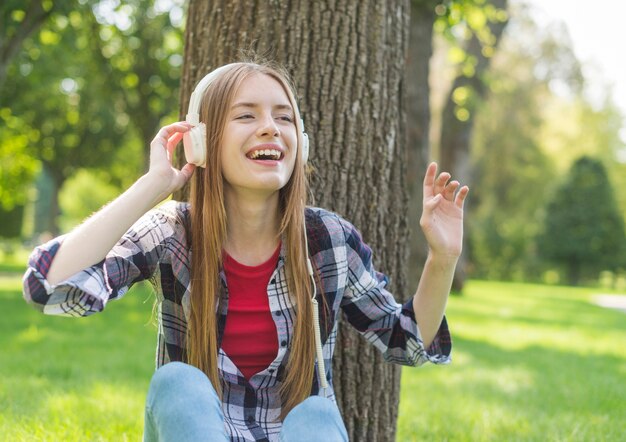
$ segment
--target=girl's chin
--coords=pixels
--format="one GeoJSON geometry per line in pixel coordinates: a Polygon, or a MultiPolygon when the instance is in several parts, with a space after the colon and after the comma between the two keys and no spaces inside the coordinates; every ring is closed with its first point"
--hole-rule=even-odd
{"type": "Polygon", "coordinates": [[[226,186],[237,193],[246,194],[253,194],[270,195],[281,190],[287,184],[287,180],[262,180],[255,182],[238,182],[233,183],[225,182],[226,186]]]}

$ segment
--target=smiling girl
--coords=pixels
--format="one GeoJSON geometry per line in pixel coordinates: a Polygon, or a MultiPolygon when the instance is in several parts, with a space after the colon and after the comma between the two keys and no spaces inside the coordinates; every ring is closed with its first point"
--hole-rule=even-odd
{"type": "Polygon", "coordinates": [[[279,68],[250,63],[236,63],[220,67],[202,80],[192,96],[187,121],[164,126],[151,143],[149,171],[129,189],[74,230],[35,249],[24,278],[24,297],[44,313],[83,317],[103,310],[108,301],[122,297],[133,283],[151,278],[157,295],[158,317],[157,370],[153,376],[146,403],[144,440],[172,441],[226,440],[239,441],[267,441],[348,440],[334,397],[331,362],[336,339],[338,316],[342,310],[347,320],[393,364],[448,363],[451,346],[444,311],[456,262],[461,251],[463,206],[468,190],[432,164],[426,169],[421,226],[429,243],[429,255],[415,296],[401,306],[386,289],[387,278],[372,267],[372,253],[352,224],[330,211],[306,206],[308,140],[287,75],[279,68]],[[191,179],[190,203],[171,201],[152,209],[191,179]],[[173,152],[183,138],[188,163],[179,170],[172,166],[173,152]]]}

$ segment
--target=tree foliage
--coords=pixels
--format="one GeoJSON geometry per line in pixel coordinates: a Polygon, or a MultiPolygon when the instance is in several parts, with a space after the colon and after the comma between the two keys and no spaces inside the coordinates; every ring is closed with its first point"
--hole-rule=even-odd
{"type": "Polygon", "coordinates": [[[473,275],[495,279],[538,279],[548,267],[538,256],[536,239],[543,228],[541,221],[548,197],[576,157],[586,154],[600,158],[609,170],[611,178],[617,183],[619,167],[616,156],[622,144],[618,141],[621,116],[608,100],[599,107],[591,105],[585,95],[585,83],[581,67],[573,52],[567,33],[561,26],[538,27],[524,10],[515,9],[512,18],[487,79],[491,90],[489,99],[477,109],[477,118],[472,149],[473,184],[468,230],[473,275]]]}
{"type": "MultiPolygon", "coordinates": [[[[489,70],[494,53],[508,22],[508,0],[474,1],[465,0],[453,3],[447,16],[448,28],[454,31],[460,30],[458,38],[461,44],[452,46],[451,51],[457,55],[457,71],[442,111],[439,139],[439,158],[442,169],[449,172],[462,183],[472,185],[472,176],[469,166],[470,161],[471,137],[474,128],[475,114],[474,109],[488,94],[489,88],[485,78],[489,70]],[[451,22],[459,24],[450,26],[451,22]]],[[[462,291],[468,266],[467,251],[461,255],[457,265],[453,281],[453,289],[457,292],[462,291]]]]}
{"type": "Polygon", "coordinates": [[[464,122],[468,120],[475,107],[480,103],[480,97],[489,89],[482,83],[482,77],[489,65],[488,61],[495,55],[500,36],[509,18],[508,5],[507,0],[448,0],[443,2],[434,9],[437,15],[434,28],[436,33],[443,36],[448,42],[448,58],[450,63],[456,67],[457,79],[464,79],[454,85],[450,93],[450,99],[453,104],[451,108],[456,119],[464,122]]]}
{"type": "Polygon", "coordinates": [[[556,191],[547,206],[545,218],[545,228],[538,241],[540,255],[566,269],[569,282],[576,285],[582,277],[595,277],[602,270],[616,270],[624,265],[624,253],[626,249],[626,239],[623,219],[617,207],[613,192],[606,170],[601,161],[584,155],[575,162],[562,185],[556,191]]]}
{"type": "Polygon", "coordinates": [[[72,7],[73,1],[62,2],[50,0],[4,0],[0,6],[0,47],[0,89],[5,79],[7,67],[19,52],[24,41],[44,24],[48,18],[58,13],[62,14],[67,11],[72,7]]]}
{"type": "MultiPolygon", "coordinates": [[[[1,183],[0,203],[7,207],[23,200],[39,163],[45,169],[54,188],[49,196],[55,200],[49,205],[51,212],[43,214],[36,230],[57,231],[56,220],[58,213],[57,194],[66,180],[83,168],[99,169],[108,175],[110,181],[121,188],[130,184],[142,170],[149,140],[157,130],[164,118],[176,118],[177,88],[182,60],[182,13],[181,0],[164,1],[136,0],[122,3],[106,1],[80,1],[64,2],[62,8],[56,4],[39,29],[23,39],[20,48],[6,68],[7,77],[0,91],[0,117],[9,129],[0,135],[0,159],[3,165],[1,183]]],[[[20,2],[10,2],[3,6],[3,17],[12,19],[12,33],[19,33],[17,19],[29,16],[20,2]]]]}

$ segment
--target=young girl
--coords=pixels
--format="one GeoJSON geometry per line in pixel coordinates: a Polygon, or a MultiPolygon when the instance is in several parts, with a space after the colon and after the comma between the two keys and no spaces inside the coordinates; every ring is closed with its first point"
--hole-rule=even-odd
{"type": "Polygon", "coordinates": [[[151,143],[150,170],[118,198],[74,230],[35,249],[24,278],[24,297],[46,314],[85,316],[102,311],[108,301],[122,297],[133,283],[150,278],[155,286],[158,306],[157,368],[149,389],[146,406],[144,439],[171,441],[225,440],[242,441],[347,440],[346,431],[333,398],[331,362],[337,333],[337,318],[341,309],[350,323],[381,351],[389,362],[410,365],[448,362],[451,344],[443,313],[462,242],[463,203],[469,190],[431,164],[425,173],[422,226],[431,249],[415,297],[401,306],[385,288],[387,279],[373,268],[371,251],[351,224],[332,212],[305,206],[307,191],[307,139],[290,84],[281,69],[250,63],[234,63],[217,69],[202,80],[192,96],[187,121],[164,126],[151,143]],[[172,201],[151,209],[186,183],[192,178],[190,204],[172,201]],[[173,151],[183,138],[188,164],[179,170],[172,166],[173,151]]]}

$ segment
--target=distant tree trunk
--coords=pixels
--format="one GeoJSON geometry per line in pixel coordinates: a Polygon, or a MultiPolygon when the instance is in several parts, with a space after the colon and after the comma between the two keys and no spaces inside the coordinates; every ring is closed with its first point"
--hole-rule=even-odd
{"type": "MultiPolygon", "coordinates": [[[[474,100],[484,99],[488,89],[484,81],[484,76],[490,65],[492,57],[486,57],[482,51],[483,46],[474,34],[465,49],[469,56],[475,57],[477,62],[473,76],[469,77],[462,74],[456,77],[450,90],[442,115],[442,124],[440,138],[441,169],[450,172],[454,178],[464,184],[471,184],[472,180],[470,166],[470,147],[475,115],[471,107],[468,119],[462,121],[458,119],[455,112],[457,105],[453,99],[454,91],[461,87],[469,87],[472,91],[474,100]]],[[[453,290],[460,292],[463,288],[466,276],[467,259],[466,246],[457,266],[453,282],[453,290]]],[[[495,39],[494,48],[498,43],[507,23],[508,22],[491,22],[487,25],[495,39]]],[[[498,9],[506,9],[508,0],[494,0],[490,2],[498,9]]]]}
{"type": "MultiPolygon", "coordinates": [[[[404,63],[408,40],[409,6],[406,0],[325,2],[301,0],[286,1],[210,2],[191,0],[189,4],[181,95],[181,116],[185,114],[192,89],[201,77],[216,67],[238,59],[239,48],[253,48],[260,54],[266,53],[289,69],[298,88],[302,112],[311,142],[311,161],[316,174],[312,182],[315,203],[345,216],[358,227],[374,250],[376,267],[391,277],[391,289],[400,301],[408,296],[403,269],[407,256],[406,196],[404,174],[405,123],[402,99],[404,92],[404,63]]],[[[400,367],[384,363],[380,354],[344,322],[341,326],[334,364],[334,382],[339,404],[351,441],[394,441],[398,410],[400,367]]],[[[184,198],[184,190],[176,196],[184,198]]]]}
{"type": "Polygon", "coordinates": [[[421,214],[423,193],[422,188],[423,176],[430,158],[429,128],[430,124],[430,107],[429,62],[432,55],[433,27],[436,16],[434,10],[441,0],[429,0],[423,1],[411,0],[410,36],[408,45],[407,76],[407,149],[408,156],[407,179],[409,197],[408,212],[408,219],[410,235],[410,256],[407,264],[409,289],[416,288],[427,256],[428,246],[419,224],[421,214]]]}
{"type": "Polygon", "coordinates": [[[569,285],[574,286],[578,286],[580,282],[580,272],[581,274],[580,267],[581,269],[580,263],[576,260],[569,260],[566,265],[567,273],[567,280],[569,285]]]}
{"type": "Polygon", "coordinates": [[[57,236],[61,233],[58,224],[58,219],[60,214],[59,197],[59,193],[65,179],[58,176],[45,164],[43,164],[42,170],[36,182],[37,195],[37,199],[35,203],[35,219],[34,234],[50,234],[53,236],[57,236]]]}

